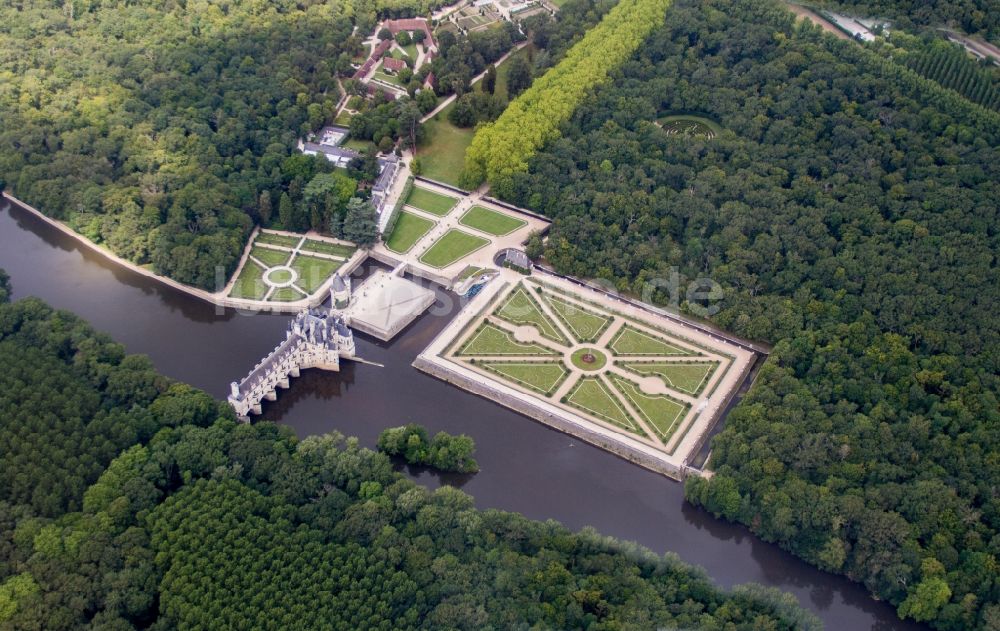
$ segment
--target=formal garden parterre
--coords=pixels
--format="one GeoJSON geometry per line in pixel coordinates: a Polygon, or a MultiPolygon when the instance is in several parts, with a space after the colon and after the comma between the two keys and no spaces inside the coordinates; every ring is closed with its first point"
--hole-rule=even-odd
{"type": "Polygon", "coordinates": [[[750,352],[694,330],[685,330],[670,319],[650,317],[636,309],[623,309],[599,293],[587,290],[577,291],[548,277],[506,275],[511,281],[479,307],[478,311],[444,347],[440,357],[478,376],[516,392],[517,396],[564,412],[568,418],[606,430],[659,452],[665,459],[684,463],[695,441],[686,439],[694,425],[705,431],[721,411],[731,392],[739,386],[753,358],[750,352]]]}
{"type": "Polygon", "coordinates": [[[296,302],[308,298],[321,288],[324,283],[354,255],[357,249],[353,244],[331,240],[273,231],[260,231],[249,245],[248,253],[237,272],[227,295],[231,298],[276,303],[296,302]]]}

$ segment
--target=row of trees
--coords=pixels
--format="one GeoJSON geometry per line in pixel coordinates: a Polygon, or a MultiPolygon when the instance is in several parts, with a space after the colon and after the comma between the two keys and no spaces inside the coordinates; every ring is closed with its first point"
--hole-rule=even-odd
{"type": "Polygon", "coordinates": [[[707,577],[677,560],[587,531],[573,533],[553,522],[534,522],[515,514],[476,510],[470,497],[448,486],[432,492],[395,474],[390,458],[335,434],[298,441],[290,429],[268,423],[236,424],[228,407],[189,387],[171,383],[66,312],[55,312],[34,299],[0,307],[0,343],[5,362],[2,386],[19,388],[16,396],[3,399],[0,504],[0,627],[15,629],[351,629],[638,628],[817,629],[817,621],[797,607],[794,597],[752,586],[729,593],[719,590],[707,577]],[[20,384],[13,373],[31,362],[39,362],[45,371],[20,384]],[[56,502],[43,501],[55,488],[60,489],[56,502]]]}
{"type": "Polygon", "coordinates": [[[480,126],[466,154],[466,163],[462,178],[464,188],[474,189],[485,179],[498,195],[510,195],[513,175],[525,171],[531,156],[544,145],[558,137],[560,125],[568,121],[588,93],[604,81],[641,46],[648,35],[662,23],[670,0],[624,0],[614,8],[571,49],[561,61],[533,83],[530,88],[513,101],[497,121],[480,126]]]}
{"type": "Polygon", "coordinates": [[[956,91],[972,101],[994,110],[1000,111],[1000,70],[991,64],[984,66],[969,57],[963,49],[942,39],[935,38],[923,41],[912,39],[908,39],[916,49],[908,53],[905,63],[922,75],[956,91]]]}
{"type": "Polygon", "coordinates": [[[473,439],[465,435],[453,436],[443,432],[436,434],[433,439],[429,439],[426,428],[418,424],[411,423],[404,426],[386,429],[378,436],[378,450],[391,456],[400,456],[409,464],[429,466],[442,471],[464,473],[473,473],[478,471],[478,465],[472,457],[475,447],[473,439]]]}
{"type": "MultiPolygon", "coordinates": [[[[681,284],[707,276],[725,288],[714,321],[739,335],[773,343],[774,349],[749,392],[712,445],[712,480],[693,479],[687,488],[689,500],[748,527],[823,569],[848,575],[908,616],[943,629],[992,629],[1000,625],[1000,433],[1000,329],[998,325],[1000,157],[997,115],[920,76],[881,51],[836,40],[807,25],[796,25],[786,9],[762,0],[679,2],[615,80],[582,104],[562,132],[529,162],[529,172],[514,176],[510,200],[554,218],[543,256],[561,272],[603,280],[641,296],[677,271],[681,284]],[[713,141],[668,136],[654,121],[675,112],[696,112],[718,121],[723,130],[713,141]]],[[[666,288],[652,295],[665,304],[672,298],[666,288]]]]}
{"type": "Polygon", "coordinates": [[[960,28],[967,33],[978,34],[994,42],[1000,41],[1000,14],[993,0],[937,0],[933,2],[924,2],[920,0],[824,0],[823,4],[835,9],[856,12],[861,15],[891,18],[897,27],[909,30],[914,28],[947,26],[960,28]]]}

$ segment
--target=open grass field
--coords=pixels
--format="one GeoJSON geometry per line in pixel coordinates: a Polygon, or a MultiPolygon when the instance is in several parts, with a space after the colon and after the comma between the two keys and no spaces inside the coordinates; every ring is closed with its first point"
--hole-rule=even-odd
{"type": "Polygon", "coordinates": [[[370,141],[361,139],[348,138],[347,140],[341,143],[341,146],[363,153],[364,153],[374,147],[374,143],[370,141]]]}
{"type": "Polygon", "coordinates": [[[281,234],[269,233],[263,231],[258,233],[254,243],[257,244],[270,244],[293,248],[298,244],[302,237],[294,236],[290,236],[281,234]]]}
{"type": "Polygon", "coordinates": [[[611,317],[600,315],[575,305],[550,293],[546,292],[541,295],[554,312],[570,330],[580,343],[591,343],[597,340],[612,321],[611,317]]]}
{"type": "Polygon", "coordinates": [[[473,334],[457,354],[464,355],[498,356],[511,355],[556,355],[556,352],[537,344],[526,344],[517,342],[510,333],[490,324],[486,324],[473,334]]]}
{"type": "Polygon", "coordinates": [[[291,302],[306,298],[306,296],[293,287],[284,287],[275,290],[269,298],[269,301],[282,302],[291,302]]]}
{"type": "Polygon", "coordinates": [[[533,325],[543,337],[563,345],[569,345],[568,341],[555,324],[543,313],[535,300],[524,286],[520,285],[511,293],[500,307],[494,313],[497,317],[517,325],[533,325]]]}
{"type": "Polygon", "coordinates": [[[374,73],[372,78],[377,79],[398,87],[403,88],[405,87],[396,75],[386,72],[380,64],[380,66],[374,73]]]}
{"type": "Polygon", "coordinates": [[[696,354],[681,347],[672,344],[661,338],[649,334],[626,324],[621,329],[609,345],[610,349],[617,355],[658,356],[694,355],[696,354]]]}
{"type": "Polygon", "coordinates": [[[414,186],[405,203],[410,206],[419,209],[436,216],[446,216],[455,206],[459,200],[453,197],[440,194],[418,186],[414,186]]]}
{"type": "Polygon", "coordinates": [[[393,252],[402,253],[408,252],[423,236],[433,228],[435,222],[402,210],[398,218],[391,234],[385,243],[386,247],[393,252]]]}
{"type": "Polygon", "coordinates": [[[489,244],[490,240],[467,233],[453,228],[448,231],[431,246],[418,260],[423,263],[436,268],[443,268],[448,266],[489,244]]]}
{"type": "Polygon", "coordinates": [[[298,254],[290,265],[298,274],[297,285],[312,295],[333,273],[340,266],[341,262],[298,254]]]}
{"type": "Polygon", "coordinates": [[[662,395],[653,396],[642,393],[637,384],[633,382],[614,375],[610,375],[612,382],[651,427],[662,441],[666,442],[677,428],[689,409],[688,405],[662,395]]]}
{"type": "Polygon", "coordinates": [[[457,127],[448,120],[448,114],[453,107],[454,102],[423,124],[425,139],[419,147],[418,155],[422,169],[422,176],[454,186],[459,186],[459,178],[464,166],[464,155],[474,136],[474,128],[465,129],[457,127]]]}
{"type": "Polygon", "coordinates": [[[307,239],[302,246],[302,252],[310,252],[335,256],[346,259],[353,255],[357,248],[352,246],[311,239],[307,239]]]}
{"type": "Polygon", "coordinates": [[[482,362],[482,367],[508,380],[545,396],[551,395],[565,379],[569,375],[569,371],[560,362],[482,362]]]}
{"type": "Polygon", "coordinates": [[[258,300],[262,300],[267,293],[269,286],[264,283],[263,278],[264,270],[256,264],[248,260],[240,272],[229,294],[230,297],[258,300]]]}
{"type": "Polygon", "coordinates": [[[525,226],[527,222],[516,217],[480,206],[472,206],[460,219],[460,224],[494,236],[505,236],[525,226]]]}
{"type": "Polygon", "coordinates": [[[284,265],[288,260],[292,253],[286,251],[270,249],[265,247],[255,245],[250,251],[250,255],[270,267],[284,265]]]}
{"type": "Polygon", "coordinates": [[[661,378],[667,386],[680,392],[695,396],[701,393],[718,366],[718,362],[677,363],[657,362],[630,362],[622,365],[628,370],[643,376],[655,376],[661,378]]]}
{"type": "Polygon", "coordinates": [[[629,414],[599,378],[581,378],[566,398],[568,403],[596,417],[641,436],[645,436],[645,432],[634,422],[629,414]]]}

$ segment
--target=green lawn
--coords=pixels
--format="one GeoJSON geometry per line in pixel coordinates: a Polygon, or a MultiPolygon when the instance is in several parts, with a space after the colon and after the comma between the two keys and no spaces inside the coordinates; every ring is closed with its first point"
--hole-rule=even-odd
{"type": "Polygon", "coordinates": [[[473,206],[459,219],[462,225],[496,236],[505,236],[526,225],[526,221],[480,206],[473,206]]]}
{"type": "Polygon", "coordinates": [[[453,228],[447,232],[432,245],[419,259],[423,263],[436,268],[444,268],[480,249],[490,243],[490,240],[467,233],[453,228]]]}
{"type": "Polygon", "coordinates": [[[275,285],[283,285],[293,280],[293,274],[292,270],[280,268],[274,270],[270,273],[265,273],[265,281],[275,285]]]}
{"type": "Polygon", "coordinates": [[[695,355],[695,353],[674,345],[661,338],[648,334],[629,325],[624,325],[609,346],[617,355],[673,356],[678,355],[695,355]]]}
{"type": "Polygon", "coordinates": [[[561,363],[553,362],[485,362],[480,365],[484,368],[533,391],[545,396],[551,395],[570,373],[561,363]]]}
{"type": "Polygon", "coordinates": [[[601,380],[597,378],[581,378],[566,399],[568,403],[594,416],[641,436],[645,436],[645,432],[633,421],[629,414],[601,380]]]}
{"type": "Polygon", "coordinates": [[[408,252],[425,234],[433,228],[435,222],[402,210],[398,218],[391,234],[385,243],[387,249],[400,253],[408,252]]]}
{"type": "Polygon", "coordinates": [[[454,104],[454,102],[424,124],[425,138],[419,147],[418,156],[421,162],[422,176],[455,186],[459,186],[459,178],[464,166],[464,155],[474,136],[474,128],[465,129],[454,126],[447,117],[454,104]]]}
{"type": "Polygon", "coordinates": [[[463,269],[463,270],[458,276],[456,280],[461,281],[469,278],[475,275],[488,271],[486,268],[475,266],[470,265],[463,269]]]}
{"type": "Polygon", "coordinates": [[[414,186],[405,203],[408,205],[437,216],[446,216],[455,206],[459,200],[453,197],[440,194],[418,186],[414,186]]]}
{"type": "Polygon", "coordinates": [[[259,266],[251,261],[247,261],[234,284],[229,296],[235,298],[262,300],[270,287],[263,282],[263,274],[264,270],[259,266]]]}
{"type": "Polygon", "coordinates": [[[686,404],[663,395],[657,395],[653,396],[642,393],[637,384],[631,381],[614,375],[609,375],[616,387],[636,409],[647,423],[652,426],[656,434],[662,441],[666,442],[678,427],[690,407],[686,404]]]}
{"type": "Polygon", "coordinates": [[[668,387],[693,396],[699,395],[718,366],[718,362],[677,363],[655,362],[631,362],[623,364],[624,368],[641,375],[648,376],[655,376],[661,378],[668,387]]]}
{"type": "MultiPolygon", "coordinates": [[[[495,87],[494,94],[504,98],[508,98],[507,85],[507,76],[509,73],[509,66],[508,62],[514,57],[522,57],[527,59],[533,46],[531,44],[512,54],[510,57],[497,67],[497,79],[495,87]]],[[[477,91],[482,92],[482,81],[476,83],[476,87],[477,91]]]]}
{"type": "Polygon", "coordinates": [[[583,343],[591,343],[596,341],[612,321],[611,317],[599,315],[588,310],[577,306],[559,297],[546,292],[542,294],[545,300],[555,313],[579,341],[583,343]]]}
{"type": "Polygon", "coordinates": [[[368,140],[348,138],[349,139],[341,143],[341,146],[354,150],[361,153],[364,153],[374,147],[374,143],[368,140]]]}
{"type": "Polygon", "coordinates": [[[353,255],[357,248],[353,246],[316,240],[312,239],[307,239],[302,247],[302,251],[306,251],[340,257],[346,259],[353,255]]]}
{"type": "Polygon", "coordinates": [[[291,254],[290,252],[279,250],[270,249],[265,247],[255,245],[250,251],[250,255],[256,258],[269,267],[272,267],[286,264],[291,254]]]}
{"type": "Polygon", "coordinates": [[[291,236],[264,232],[259,232],[255,240],[255,244],[270,244],[293,248],[298,244],[301,239],[299,236],[291,236]]]}
{"type": "Polygon", "coordinates": [[[398,87],[405,88],[404,84],[399,79],[396,75],[390,74],[384,71],[381,66],[374,72],[373,77],[398,87]]]}
{"type": "Polygon", "coordinates": [[[341,262],[298,254],[290,265],[299,275],[296,284],[310,294],[314,293],[340,266],[341,262]]]}
{"type": "Polygon", "coordinates": [[[523,285],[519,285],[507,298],[501,306],[495,311],[494,315],[513,324],[524,325],[533,325],[539,332],[543,336],[562,345],[568,345],[569,343],[556,326],[541,310],[538,304],[523,285]]]}
{"type": "Polygon", "coordinates": [[[269,301],[282,302],[290,302],[299,300],[305,298],[306,296],[293,287],[283,287],[275,290],[270,296],[269,301]]]}
{"type": "Polygon", "coordinates": [[[555,351],[537,344],[523,344],[518,342],[507,332],[491,324],[486,324],[476,331],[459,351],[458,355],[468,356],[537,355],[557,355],[555,351]]]}

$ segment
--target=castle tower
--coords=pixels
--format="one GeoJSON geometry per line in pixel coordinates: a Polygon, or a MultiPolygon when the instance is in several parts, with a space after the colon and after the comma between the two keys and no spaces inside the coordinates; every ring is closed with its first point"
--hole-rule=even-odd
{"type": "Polygon", "coordinates": [[[331,294],[331,304],[334,309],[343,309],[347,307],[350,301],[351,291],[351,283],[350,278],[345,279],[339,273],[335,273],[332,281],[330,290],[331,294]]]}

